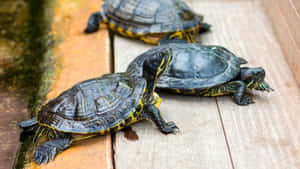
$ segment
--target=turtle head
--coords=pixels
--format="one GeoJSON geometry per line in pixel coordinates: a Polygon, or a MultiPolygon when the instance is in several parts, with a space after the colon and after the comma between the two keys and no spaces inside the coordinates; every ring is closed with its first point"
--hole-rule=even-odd
{"type": "Polygon", "coordinates": [[[171,49],[167,49],[167,50],[162,51],[151,56],[146,58],[143,64],[143,78],[146,80],[147,84],[147,88],[146,95],[151,96],[153,95],[153,92],[156,86],[156,84],[159,80],[162,75],[167,69],[173,57],[172,51],[171,49]]]}
{"type": "Polygon", "coordinates": [[[240,78],[246,83],[248,89],[257,89],[264,81],[265,76],[265,72],[263,68],[259,67],[255,68],[251,68],[243,67],[245,68],[241,68],[240,78]]]}

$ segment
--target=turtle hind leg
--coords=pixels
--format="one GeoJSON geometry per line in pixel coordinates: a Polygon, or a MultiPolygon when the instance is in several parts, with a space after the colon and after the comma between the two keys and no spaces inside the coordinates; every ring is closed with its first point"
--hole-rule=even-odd
{"type": "Polygon", "coordinates": [[[103,19],[100,12],[96,12],[94,13],[89,17],[87,26],[85,30],[83,31],[86,33],[91,33],[96,32],[99,28],[99,23],[102,23],[103,21],[103,19]]]}
{"type": "Polygon", "coordinates": [[[192,31],[184,31],[174,32],[173,34],[169,35],[169,38],[172,39],[187,41],[189,43],[196,43],[195,36],[195,30],[190,30],[192,31]]]}
{"type": "Polygon", "coordinates": [[[232,81],[224,84],[220,86],[213,88],[212,88],[205,93],[204,96],[219,96],[233,94],[233,99],[236,104],[241,105],[246,105],[254,103],[253,99],[250,97],[245,95],[246,89],[246,85],[243,81],[237,80],[236,81],[232,81]]]}
{"type": "Polygon", "coordinates": [[[40,165],[44,163],[47,163],[53,160],[57,154],[63,151],[71,146],[72,140],[71,135],[63,135],[65,136],[61,136],[54,139],[46,142],[39,146],[37,148],[35,152],[34,159],[38,165],[40,165]]]}
{"type": "Polygon", "coordinates": [[[165,122],[165,121],[162,117],[159,110],[155,106],[151,104],[152,105],[145,105],[144,110],[142,113],[143,117],[155,123],[161,132],[165,134],[174,133],[178,128],[175,124],[174,122],[165,122]]]}
{"type": "Polygon", "coordinates": [[[210,24],[206,23],[202,23],[199,29],[199,33],[209,32],[208,31],[210,30],[211,26],[210,24]]]}

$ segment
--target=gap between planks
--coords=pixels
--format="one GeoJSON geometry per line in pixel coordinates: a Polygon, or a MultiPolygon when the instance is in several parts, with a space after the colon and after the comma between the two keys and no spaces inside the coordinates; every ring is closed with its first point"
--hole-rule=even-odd
{"type": "MultiPolygon", "coordinates": [[[[247,107],[235,105],[229,96],[217,98],[219,112],[210,98],[183,97],[163,94],[163,102],[161,110],[167,111],[163,114],[168,120],[175,119],[184,132],[174,136],[162,137],[159,132],[146,122],[139,123],[133,126],[140,136],[140,141],[132,142],[125,140],[121,133],[117,133],[116,140],[114,144],[116,169],[137,168],[141,167],[139,163],[143,163],[143,168],[205,168],[266,169],[272,168],[277,169],[287,168],[296,169],[300,167],[300,146],[297,141],[300,137],[297,131],[300,127],[296,120],[300,118],[298,109],[300,95],[295,80],[285,60],[270,23],[265,14],[260,1],[256,0],[190,0],[188,1],[195,10],[205,15],[205,20],[213,25],[212,32],[202,36],[201,41],[205,44],[218,44],[226,47],[238,55],[247,59],[250,66],[262,65],[266,70],[268,81],[276,91],[272,93],[262,93],[254,92],[254,97],[256,104],[247,107]],[[173,142],[182,141],[182,137],[189,132],[193,134],[193,139],[198,139],[202,147],[194,148],[192,153],[198,154],[201,148],[202,157],[197,163],[198,167],[192,164],[193,156],[188,160],[181,160],[185,154],[177,156],[171,153],[177,153],[171,148],[177,149],[181,146],[173,142]],[[217,138],[204,130],[203,124],[198,126],[198,130],[192,130],[188,131],[190,126],[184,124],[186,120],[192,120],[182,114],[183,110],[195,119],[202,120],[214,116],[215,124],[204,129],[216,130],[217,138]],[[207,142],[218,147],[215,152],[206,151],[207,142]],[[195,114],[190,111],[200,106],[196,104],[202,104],[195,114]],[[216,143],[215,139],[225,140],[221,143],[216,143]],[[205,136],[201,137],[197,134],[199,130],[205,136]],[[175,166],[172,160],[178,160],[175,166]],[[210,117],[205,111],[212,113],[210,117]],[[166,113],[173,110],[173,114],[166,113]],[[147,147],[152,148],[148,151],[147,147]],[[180,107],[180,103],[184,108],[180,107]]],[[[124,71],[129,61],[143,51],[151,47],[136,41],[115,37],[115,65],[116,71],[124,71]]]]}

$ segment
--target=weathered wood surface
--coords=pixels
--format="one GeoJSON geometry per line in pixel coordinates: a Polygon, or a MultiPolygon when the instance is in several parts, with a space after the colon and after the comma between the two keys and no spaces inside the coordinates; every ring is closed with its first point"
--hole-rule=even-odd
{"type": "MultiPolygon", "coordinates": [[[[91,13],[97,10],[102,3],[97,0],[84,1],[62,0],[58,0],[54,7],[54,18],[52,24],[52,31],[48,33],[53,36],[56,43],[51,56],[57,61],[55,67],[55,82],[47,96],[48,101],[56,97],[65,90],[73,86],[78,82],[92,78],[98,77],[105,73],[111,72],[110,45],[108,32],[105,28],[96,33],[91,35],[87,35],[83,33],[88,18],[91,13]]],[[[29,169],[100,169],[112,169],[111,146],[111,135],[106,136],[102,136],[77,143],[67,150],[57,155],[55,159],[47,164],[43,164],[39,166],[32,160],[34,151],[26,153],[28,162],[24,168],[29,169]]]]}
{"type": "Polygon", "coordinates": [[[25,118],[28,113],[27,105],[28,101],[27,97],[19,93],[14,90],[8,90],[1,87],[0,92],[0,134],[1,137],[0,142],[0,169],[8,169],[12,168],[15,156],[17,152],[20,145],[19,140],[19,135],[21,131],[18,127],[18,123],[25,118]]]}
{"type": "MultiPolygon", "coordinates": [[[[180,129],[178,133],[167,135],[161,134],[155,125],[147,121],[140,122],[132,127],[139,137],[137,141],[128,140],[122,132],[116,134],[116,139],[114,144],[115,158],[115,165],[116,169],[142,168],[147,169],[172,168],[174,169],[185,168],[216,168],[231,169],[230,158],[228,154],[224,137],[215,100],[214,98],[186,97],[165,94],[161,94],[163,101],[160,109],[164,118],[168,121],[174,121],[180,129]]],[[[129,40],[115,36],[115,71],[117,72],[126,70],[128,62],[138,55],[152,46],[148,45],[144,45],[137,41],[129,40]]]]}
{"type": "MultiPolygon", "coordinates": [[[[149,169],[171,168],[175,169],[190,168],[214,168],[231,169],[230,157],[227,151],[226,143],[216,104],[216,100],[213,98],[187,97],[183,97],[165,94],[161,94],[163,101],[160,109],[164,117],[168,121],[174,121],[181,130],[175,134],[165,135],[160,133],[156,126],[146,121],[141,122],[132,126],[133,130],[137,133],[139,140],[133,141],[127,139],[122,132],[116,134],[116,139],[114,145],[114,149],[115,165],[116,169],[142,168],[149,169]]],[[[115,72],[125,71],[128,64],[133,59],[139,54],[154,46],[142,44],[140,41],[130,40],[115,36],[114,53],[115,51],[115,72]]]]}
{"type": "MultiPolygon", "coordinates": [[[[122,133],[117,133],[114,145],[116,169],[139,168],[221,168],[248,169],[281,169],[285,168],[294,169],[300,168],[300,147],[299,142],[300,136],[299,132],[300,126],[298,122],[300,110],[296,108],[300,103],[300,94],[294,78],[273,32],[272,26],[264,12],[261,1],[243,0],[188,0],[194,10],[204,14],[207,22],[213,25],[212,32],[198,38],[205,44],[212,44],[223,45],[239,56],[246,58],[249,62],[248,66],[263,66],[267,73],[267,80],[276,91],[269,93],[253,92],[256,103],[247,107],[234,105],[230,97],[223,97],[217,98],[217,105],[214,98],[183,97],[166,94],[162,94],[162,103],[161,110],[165,118],[176,122],[180,128],[180,132],[174,135],[164,136],[148,122],[142,122],[133,126],[139,137],[139,141],[130,141],[125,138],[122,133]]],[[[115,36],[115,71],[124,71],[128,63],[137,55],[151,46],[141,44],[137,41],[129,40],[115,36]]]]}
{"type": "Polygon", "coordinates": [[[287,61],[299,85],[300,85],[300,45],[299,41],[300,37],[300,9],[300,1],[296,0],[292,1],[292,0],[288,1],[268,0],[263,0],[265,8],[269,17],[273,24],[273,28],[276,34],[287,61]]]}
{"type": "Polygon", "coordinates": [[[300,118],[300,111],[297,107],[300,103],[300,94],[293,76],[273,32],[271,25],[264,13],[261,3],[258,1],[233,1],[230,3],[220,3],[216,1],[216,3],[211,2],[203,3],[195,3],[194,8],[203,11],[206,15],[209,21],[215,26],[211,35],[207,35],[203,42],[210,44],[218,44],[226,46],[240,56],[247,58],[250,66],[263,66],[266,70],[267,76],[267,80],[275,90],[275,92],[269,93],[262,93],[254,92],[256,104],[246,107],[239,107],[232,103],[230,99],[225,98],[218,98],[218,103],[221,112],[225,130],[229,144],[235,169],[264,169],[271,168],[278,169],[287,168],[294,169],[299,168],[300,157],[299,150],[299,133],[300,125],[295,120],[300,118]]]}
{"type": "Polygon", "coordinates": [[[289,26],[290,32],[293,37],[297,43],[300,48],[300,15],[299,11],[300,9],[296,9],[299,8],[295,5],[299,5],[299,2],[291,0],[286,1],[278,0],[275,2],[279,5],[281,12],[281,13],[285,18],[285,19],[289,26]]]}

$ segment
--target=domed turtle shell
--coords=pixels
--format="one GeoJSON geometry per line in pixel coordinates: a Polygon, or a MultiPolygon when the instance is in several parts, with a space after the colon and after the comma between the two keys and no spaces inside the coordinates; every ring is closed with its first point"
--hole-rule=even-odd
{"type": "Polygon", "coordinates": [[[118,74],[109,74],[102,77],[81,82],[77,84],[57,97],[56,99],[52,100],[42,107],[37,116],[38,123],[41,125],[56,129],[58,131],[83,134],[100,132],[112,127],[116,126],[138,109],[144,92],[146,83],[144,79],[133,80],[128,77],[126,73],[120,73],[118,74]]]}
{"type": "Polygon", "coordinates": [[[183,1],[179,0],[105,0],[102,6],[101,14],[104,19],[107,22],[122,28],[125,30],[129,30],[136,34],[160,33],[175,32],[195,28],[200,26],[202,21],[203,21],[203,17],[194,13],[183,1]]]}
{"type": "Polygon", "coordinates": [[[172,48],[173,52],[173,58],[168,69],[162,76],[157,84],[158,88],[190,89],[203,89],[212,87],[220,85],[233,79],[239,74],[240,70],[240,65],[248,62],[242,58],[237,57],[232,53],[226,49],[222,47],[218,46],[206,46],[198,44],[180,43],[169,43],[153,48],[137,57],[134,61],[131,62],[127,70],[130,75],[142,73],[140,65],[144,62],[145,58],[150,57],[155,53],[160,51],[166,48],[172,48]]]}

